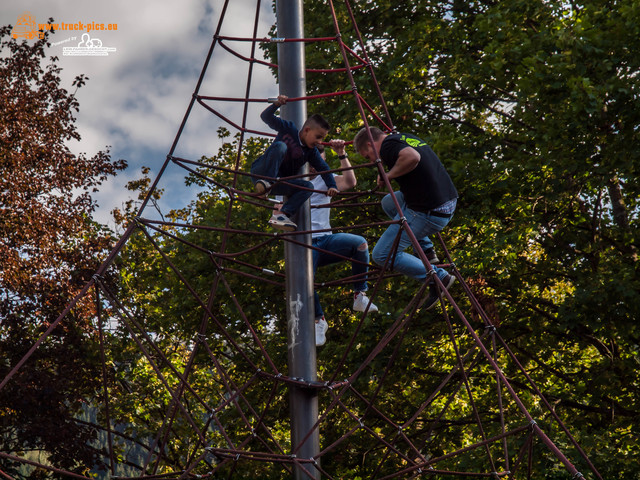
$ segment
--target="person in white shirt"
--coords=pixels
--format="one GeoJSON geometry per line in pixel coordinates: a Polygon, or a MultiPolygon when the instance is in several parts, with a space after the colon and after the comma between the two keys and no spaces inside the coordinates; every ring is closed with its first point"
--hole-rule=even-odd
{"type": "MultiPolygon", "coordinates": [[[[314,275],[318,267],[335,263],[346,261],[343,257],[351,258],[352,274],[355,278],[353,284],[354,296],[353,311],[373,313],[378,311],[377,306],[371,302],[366,295],[367,287],[366,279],[369,261],[369,251],[366,239],[362,236],[344,232],[332,233],[330,222],[331,209],[327,206],[332,199],[324,193],[327,189],[326,183],[318,174],[311,178],[313,189],[319,191],[312,194],[310,198],[311,209],[312,245],[324,251],[312,250],[314,275]],[[340,256],[330,254],[334,253],[340,256]]],[[[316,345],[320,346],[325,343],[328,324],[325,318],[318,293],[314,290],[316,329],[316,345]]],[[[345,170],[334,177],[339,191],[344,191],[354,188],[357,182],[354,170],[345,170]]],[[[344,141],[335,139],[329,143],[330,148],[338,155],[341,168],[352,167],[346,154],[344,141]]],[[[326,159],[324,148],[319,148],[321,156],[326,159]]],[[[315,173],[311,168],[311,174],[315,173]]]]}

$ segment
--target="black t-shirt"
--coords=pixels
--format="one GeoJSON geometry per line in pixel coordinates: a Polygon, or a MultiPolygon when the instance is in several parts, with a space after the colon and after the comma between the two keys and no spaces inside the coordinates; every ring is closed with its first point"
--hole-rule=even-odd
{"type": "Polygon", "coordinates": [[[440,206],[450,200],[458,198],[458,193],[450,177],[439,159],[426,142],[411,134],[400,133],[389,135],[383,140],[380,150],[380,157],[389,170],[394,166],[402,149],[410,147],[415,149],[420,155],[420,160],[415,169],[408,173],[396,178],[408,207],[416,211],[427,212],[440,206]]]}

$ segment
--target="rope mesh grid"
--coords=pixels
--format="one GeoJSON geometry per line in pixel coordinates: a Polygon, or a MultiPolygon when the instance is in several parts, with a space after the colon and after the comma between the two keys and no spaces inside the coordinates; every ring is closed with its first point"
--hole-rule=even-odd
{"type": "MultiPolygon", "coordinates": [[[[262,3],[256,2],[252,36],[241,37],[220,35],[230,0],[226,2],[190,104],[168,154],[136,216],[92,279],[1,383],[1,389],[84,295],[95,295],[103,369],[104,424],[95,425],[109,436],[103,451],[112,478],[231,478],[249,463],[270,475],[290,475],[295,464],[314,479],[316,470],[325,478],[342,478],[331,461],[347,453],[366,465],[369,478],[468,477],[529,478],[535,448],[543,448],[575,478],[583,477],[538,424],[504,373],[504,361],[525,377],[527,388],[542,403],[540,425],[561,431],[563,444],[569,444],[596,478],[602,478],[530,376],[515,357],[458,271],[440,234],[436,236],[448,267],[460,286],[454,298],[437,279],[441,316],[420,309],[428,284],[417,285],[412,300],[397,315],[378,321],[378,342],[370,352],[359,351],[359,337],[372,330],[366,315],[355,316],[330,371],[323,370],[319,382],[286,376],[286,346],[280,337],[280,353],[270,345],[279,326],[277,319],[256,318],[254,307],[239,300],[240,288],[259,289],[263,283],[284,291],[285,276],[277,266],[253,264],[248,258],[254,253],[277,248],[284,242],[296,242],[291,234],[267,232],[264,225],[239,225],[234,222],[234,210],[249,208],[265,213],[274,205],[251,191],[244,148],[254,135],[269,138],[275,135],[253,127],[255,105],[262,108],[269,99],[251,97],[256,68],[277,69],[275,65],[256,56],[262,46],[283,41],[333,45],[344,63],[340,68],[309,68],[307,73],[337,76],[335,85],[350,84],[351,89],[320,93],[289,101],[321,102],[339,98],[356,103],[363,123],[390,131],[394,128],[348,0],[341,4],[351,22],[346,27],[357,45],[345,45],[333,1],[328,2],[336,36],[304,39],[279,39],[257,36],[262,3]],[[181,286],[174,296],[183,295],[199,316],[193,336],[167,350],[169,333],[139,322],[144,305],[133,305],[104,280],[106,273],[129,268],[117,261],[132,240],[152,250],[167,276],[181,286]],[[128,343],[156,383],[160,419],[157,431],[123,432],[116,424],[117,413],[109,392],[124,390],[115,384],[119,372],[133,366],[109,357],[109,341],[128,343]],[[224,225],[160,220],[146,217],[161,179],[169,168],[178,168],[216,190],[226,212],[224,225]],[[176,156],[181,136],[196,104],[236,131],[237,147],[234,166],[176,156]],[[320,414],[314,428],[320,429],[322,448],[317,458],[299,459],[278,414],[286,405],[289,386],[306,387],[320,396],[320,414]],[[422,366],[414,381],[421,387],[412,399],[403,399],[403,387],[394,369],[415,353],[407,349],[407,339],[424,322],[439,322],[442,337],[424,348],[442,348],[442,365],[422,366]],[[201,91],[214,54],[220,50],[247,65],[243,96],[208,95],[201,91]],[[181,269],[176,260],[178,253],[207,257],[211,281],[204,285],[181,269]],[[377,98],[366,100],[356,89],[362,75],[373,81],[377,98]],[[184,458],[175,458],[171,443],[178,441],[177,432],[189,432],[188,439],[179,439],[190,453],[184,458]],[[494,392],[496,401],[491,411],[479,411],[475,398],[494,392]],[[441,439],[455,428],[461,432],[457,446],[448,436],[448,450],[442,451],[441,439]],[[472,306],[480,321],[470,324],[461,305],[472,306]],[[397,398],[405,411],[389,409],[389,398],[397,398]],[[480,393],[474,383],[482,375],[486,390],[480,393]],[[249,54],[236,50],[235,43],[249,44],[249,54]],[[137,461],[125,458],[132,449],[138,449],[137,461]],[[122,475],[124,463],[133,476],[122,475]],[[236,104],[235,117],[227,106],[236,104]]],[[[333,209],[378,208],[382,190],[343,193],[330,204],[333,209]]],[[[389,264],[369,267],[372,301],[391,282],[403,282],[389,264]]],[[[356,231],[371,240],[389,221],[339,227],[333,231],[356,231]]],[[[351,166],[365,175],[382,175],[388,191],[391,186],[379,162],[351,166]]],[[[77,478],[87,478],[1,452],[0,457],[77,478]]],[[[316,282],[318,288],[347,285],[356,277],[343,276],[316,282]]],[[[420,246],[405,222],[399,222],[416,246],[420,246]]],[[[267,180],[285,182],[300,176],[267,180]]]]}

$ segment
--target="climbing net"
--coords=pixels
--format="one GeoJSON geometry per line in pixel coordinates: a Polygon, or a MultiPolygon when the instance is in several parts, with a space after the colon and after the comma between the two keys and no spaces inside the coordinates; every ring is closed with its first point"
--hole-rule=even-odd
{"type": "MultiPolygon", "coordinates": [[[[439,294],[438,314],[421,308],[429,283],[410,285],[393,273],[393,264],[369,267],[370,298],[376,303],[405,285],[397,297],[409,299],[402,309],[383,315],[347,315],[330,326],[335,333],[318,355],[319,379],[292,378],[286,368],[286,323],[282,306],[286,281],[281,256],[283,243],[318,249],[300,240],[302,232],[278,233],[266,231],[264,221],[274,203],[253,193],[247,163],[273,134],[254,124],[270,96],[255,97],[256,80],[279,68],[260,53],[280,43],[301,42],[309,47],[330,45],[344,64],[337,68],[307,68],[307,74],[336,77],[334,85],[348,84],[350,88],[291,99],[315,104],[342,99],[356,103],[363,124],[393,131],[393,124],[348,0],[341,5],[349,24],[340,26],[333,1],[326,2],[336,35],[319,38],[277,38],[259,35],[263,7],[256,1],[252,33],[245,37],[222,35],[231,1],[226,1],[194,94],[170,150],[141,207],[99,270],[0,385],[4,386],[79,302],[89,297],[94,300],[103,367],[103,404],[93,425],[101,430],[107,466],[113,478],[281,478],[297,470],[309,478],[361,478],[478,477],[531,478],[539,468],[566,470],[574,479],[583,477],[558,445],[568,449],[597,478],[602,478],[502,336],[496,323],[460,272],[442,237],[436,236],[445,261],[441,264],[456,278],[458,286],[451,294],[435,279],[439,294]],[[160,183],[169,169],[182,169],[212,193],[205,208],[184,218],[152,218],[160,183]],[[179,154],[180,140],[196,108],[202,109],[236,133],[234,141],[224,144],[218,157],[195,159],[179,154]],[[317,423],[302,438],[320,431],[321,449],[314,459],[299,456],[300,445],[292,444],[286,417],[288,391],[296,387],[320,398],[317,423]],[[228,55],[245,68],[242,96],[207,95],[207,78],[217,54],[228,55]],[[152,266],[147,277],[135,265],[141,248],[152,266]],[[185,320],[174,332],[158,320],[168,316],[185,320]],[[364,97],[356,87],[365,80],[373,84],[373,100],[364,97]],[[127,288],[134,284],[148,295],[132,296],[127,288]],[[344,42],[342,27],[347,29],[356,46],[344,42]],[[137,411],[145,398],[149,408],[137,411]]],[[[369,222],[354,224],[344,221],[333,231],[356,232],[369,239],[394,222],[417,242],[405,222],[378,220],[381,191],[376,188],[341,194],[330,206],[336,212],[364,211],[369,222]]],[[[316,289],[349,285],[358,277],[319,272],[316,289]]],[[[365,177],[379,175],[390,185],[377,161],[351,166],[365,177]]],[[[86,478],[5,452],[2,457],[77,478],[86,478]]],[[[304,175],[277,179],[284,182],[304,175]]]]}

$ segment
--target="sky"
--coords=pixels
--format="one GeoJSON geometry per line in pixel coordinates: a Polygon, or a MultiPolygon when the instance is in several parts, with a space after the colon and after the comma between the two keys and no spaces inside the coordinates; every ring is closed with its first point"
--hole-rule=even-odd
{"type": "MultiPolygon", "coordinates": [[[[101,186],[94,198],[98,203],[97,220],[113,227],[110,211],[133,196],[124,186],[131,180],[141,178],[141,166],[151,167],[150,177],[155,178],[171,148],[195,89],[220,18],[223,0],[112,0],[108,2],[92,0],[24,0],[20,2],[4,2],[0,15],[1,25],[16,25],[23,14],[28,11],[38,24],[45,24],[51,16],[59,27],[50,38],[49,56],[58,56],[63,87],[71,91],[73,79],[83,73],[90,79],[76,94],[81,106],[76,125],[82,141],[68,145],[74,154],[83,152],[90,156],[109,147],[113,159],[126,159],[129,165],[127,169],[101,186]],[[87,46],[100,47],[107,55],[90,55],[87,46]]],[[[200,91],[202,95],[244,98],[249,65],[216,45],[200,91]]],[[[190,115],[174,155],[194,160],[214,154],[219,143],[216,132],[222,124],[235,133],[234,129],[197,104],[190,115]]],[[[232,0],[224,18],[220,35],[251,38],[256,11],[256,0],[232,0]]],[[[194,188],[184,187],[184,170],[171,163],[158,186],[164,189],[162,209],[179,208],[186,205],[195,194],[194,188]]],[[[254,71],[251,98],[276,97],[278,92],[274,78],[265,66],[254,71]]],[[[258,37],[267,37],[274,18],[270,1],[261,1],[258,37]]],[[[213,106],[240,124],[241,112],[237,103],[222,102],[213,106]]],[[[261,130],[258,115],[265,104],[252,104],[250,128],[261,130]]],[[[246,55],[250,46],[249,42],[229,42],[234,47],[246,55]]]]}

